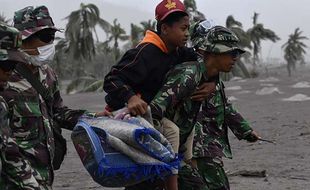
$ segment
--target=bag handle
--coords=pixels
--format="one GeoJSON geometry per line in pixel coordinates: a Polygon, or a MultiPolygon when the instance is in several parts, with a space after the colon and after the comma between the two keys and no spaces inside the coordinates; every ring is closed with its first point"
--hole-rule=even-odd
{"type": "Polygon", "coordinates": [[[104,158],[105,160],[105,155],[103,149],[101,145],[101,143],[100,139],[93,129],[93,127],[89,125],[89,124],[85,122],[80,120],[77,124],[76,127],[80,127],[84,129],[86,132],[90,140],[92,149],[94,153],[95,157],[96,160],[99,165],[101,163],[104,158]]]}

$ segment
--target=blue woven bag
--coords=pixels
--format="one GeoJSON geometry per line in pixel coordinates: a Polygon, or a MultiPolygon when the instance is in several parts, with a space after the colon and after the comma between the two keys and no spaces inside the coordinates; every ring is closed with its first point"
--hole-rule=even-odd
{"type": "Polygon", "coordinates": [[[168,142],[159,132],[152,128],[141,126],[139,119],[135,118],[126,122],[113,119],[107,117],[97,118],[82,117],[74,129],[71,136],[75,148],[84,166],[95,182],[105,187],[123,187],[137,184],[146,180],[151,180],[158,177],[163,178],[171,174],[171,169],[179,167],[179,161],[173,152],[171,146],[168,142]]]}

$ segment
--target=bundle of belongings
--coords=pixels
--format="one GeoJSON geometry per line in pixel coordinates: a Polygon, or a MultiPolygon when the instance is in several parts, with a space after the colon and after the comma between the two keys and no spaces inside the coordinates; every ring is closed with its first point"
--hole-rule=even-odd
{"type": "Polygon", "coordinates": [[[71,136],[73,142],[76,150],[84,166],[92,177],[94,181],[105,187],[121,187],[133,185],[146,180],[152,180],[159,177],[163,178],[171,174],[171,170],[178,168],[180,162],[177,156],[173,151],[171,146],[167,139],[152,126],[148,121],[141,117],[131,117],[122,110],[113,117],[104,117],[94,118],[83,116],[75,127],[71,136]]]}

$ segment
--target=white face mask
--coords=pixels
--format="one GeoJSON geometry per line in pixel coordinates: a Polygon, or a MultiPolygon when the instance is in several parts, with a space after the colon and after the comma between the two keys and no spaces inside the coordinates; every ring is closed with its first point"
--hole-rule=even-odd
{"type": "Polygon", "coordinates": [[[52,44],[48,44],[44,46],[38,47],[37,49],[39,53],[39,55],[31,55],[31,63],[36,66],[41,66],[49,63],[54,59],[55,51],[55,47],[53,43],[52,44]]]}

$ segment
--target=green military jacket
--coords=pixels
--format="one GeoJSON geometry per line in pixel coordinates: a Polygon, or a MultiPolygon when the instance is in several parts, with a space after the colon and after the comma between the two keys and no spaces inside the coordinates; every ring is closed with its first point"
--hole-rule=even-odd
{"type": "Polygon", "coordinates": [[[230,128],[233,133],[238,139],[242,139],[249,134],[252,130],[249,124],[237,111],[227,99],[224,90],[224,85],[218,76],[210,80],[216,82],[216,91],[206,98],[202,104],[202,108],[198,115],[197,122],[195,126],[195,135],[193,149],[193,156],[197,158],[200,157],[225,157],[232,158],[232,154],[228,138],[228,128],[230,128]]]}
{"type": "MultiPolygon", "coordinates": [[[[13,140],[16,142],[19,152],[14,156],[16,163],[12,163],[12,167],[16,166],[18,161],[25,160],[27,167],[23,167],[18,171],[12,169],[10,174],[6,173],[2,175],[19,177],[23,176],[26,178],[20,178],[20,180],[12,183],[15,184],[14,188],[21,188],[23,184],[21,183],[33,183],[33,188],[28,189],[49,189],[51,188],[54,176],[52,162],[54,155],[54,139],[52,129],[52,119],[48,113],[49,106],[52,107],[53,113],[53,119],[59,123],[63,127],[70,129],[74,127],[79,117],[86,112],[83,110],[73,110],[69,109],[63,105],[63,101],[60,94],[57,76],[54,72],[48,65],[37,67],[37,72],[34,74],[50,92],[54,98],[48,106],[43,99],[31,85],[27,80],[17,73],[13,73],[6,89],[0,93],[8,104],[12,116],[10,124],[10,128],[13,140]]],[[[13,150],[9,150],[6,154],[12,154],[13,150]]],[[[12,182],[12,180],[6,180],[8,181],[12,182]]],[[[3,186],[8,186],[7,184],[3,186]]]]}
{"type": "Polygon", "coordinates": [[[8,109],[7,105],[4,99],[0,96],[0,150],[4,150],[8,142],[9,134],[9,124],[8,109]]]}
{"type": "Polygon", "coordinates": [[[30,164],[27,159],[23,156],[19,150],[19,147],[15,140],[12,136],[9,124],[10,124],[10,120],[11,116],[6,102],[0,95],[0,140],[1,148],[0,161],[2,165],[1,175],[0,180],[0,189],[4,190],[15,189],[36,189],[34,190],[40,189],[38,183],[34,177],[32,168],[31,168],[30,164]]]}
{"type": "Polygon", "coordinates": [[[160,122],[163,117],[165,117],[172,121],[179,127],[180,133],[180,143],[183,144],[186,140],[188,136],[191,132],[194,126],[196,119],[198,113],[200,108],[201,102],[197,102],[193,101],[190,97],[196,90],[199,85],[204,81],[206,70],[205,66],[203,62],[187,62],[182,64],[175,66],[167,75],[166,81],[161,89],[157,94],[153,100],[150,105],[154,122],[155,128],[160,128],[161,123],[160,122]]]}

